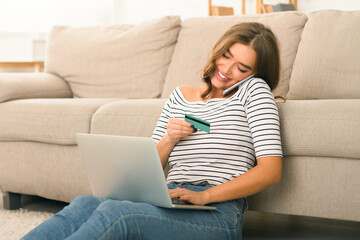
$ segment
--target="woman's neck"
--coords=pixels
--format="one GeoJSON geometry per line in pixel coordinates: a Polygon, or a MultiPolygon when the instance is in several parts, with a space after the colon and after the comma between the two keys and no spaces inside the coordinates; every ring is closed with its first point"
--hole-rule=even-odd
{"type": "MultiPolygon", "coordinates": [[[[221,89],[212,89],[212,90],[206,98],[205,100],[204,98],[205,101],[213,98],[227,98],[233,95],[233,93],[226,96],[223,96],[223,90],[221,89]]],[[[205,93],[205,90],[204,91],[205,93]]]]}

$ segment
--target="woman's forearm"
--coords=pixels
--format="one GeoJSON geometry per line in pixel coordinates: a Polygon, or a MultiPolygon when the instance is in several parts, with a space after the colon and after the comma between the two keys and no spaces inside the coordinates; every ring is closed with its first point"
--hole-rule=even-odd
{"type": "Polygon", "coordinates": [[[166,133],[162,139],[157,143],[157,148],[161,162],[163,169],[164,169],[168,160],[168,158],[172,151],[176,143],[177,142],[171,141],[171,140],[166,133]]]}
{"type": "Polygon", "coordinates": [[[259,192],[263,190],[271,185],[279,182],[281,178],[282,168],[282,157],[271,156],[273,157],[265,157],[258,161],[259,164],[250,170],[234,179],[225,183],[219,185],[211,188],[203,192],[205,195],[208,203],[217,202],[221,202],[240,198],[252,195],[259,192]]]}
{"type": "Polygon", "coordinates": [[[157,144],[157,147],[160,158],[163,168],[165,168],[168,158],[177,142],[179,142],[181,138],[190,135],[194,132],[194,129],[191,124],[182,119],[170,118],[168,121],[167,127],[167,132],[161,139],[157,144]]]}

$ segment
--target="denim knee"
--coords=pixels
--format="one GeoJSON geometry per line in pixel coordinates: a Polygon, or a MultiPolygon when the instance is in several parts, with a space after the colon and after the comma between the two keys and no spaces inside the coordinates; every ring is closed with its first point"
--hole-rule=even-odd
{"type": "Polygon", "coordinates": [[[120,219],[124,219],[124,220],[128,219],[128,216],[131,216],[131,219],[133,216],[146,215],[153,215],[156,211],[156,207],[153,206],[149,204],[143,203],[135,203],[130,201],[122,200],[124,201],[111,200],[110,200],[102,202],[98,207],[97,210],[101,212],[106,213],[110,216],[111,216],[118,220],[120,219]]]}
{"type": "MultiPolygon", "coordinates": [[[[120,213],[119,212],[123,214],[130,214],[134,212],[135,209],[135,212],[140,209],[137,207],[135,207],[136,205],[134,202],[123,200],[124,201],[110,200],[109,201],[105,201],[100,204],[98,209],[102,211],[114,211],[115,208],[118,213],[120,213]]],[[[138,204],[138,205],[142,205],[143,204],[138,204]]]]}
{"type": "Polygon", "coordinates": [[[90,195],[81,195],[79,196],[78,196],[71,201],[71,205],[75,205],[78,207],[86,207],[97,206],[104,200],[98,197],[90,195]]]}

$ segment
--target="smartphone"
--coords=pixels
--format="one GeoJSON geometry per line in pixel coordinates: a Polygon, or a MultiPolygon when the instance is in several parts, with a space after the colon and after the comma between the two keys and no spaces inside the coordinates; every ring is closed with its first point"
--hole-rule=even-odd
{"type": "Polygon", "coordinates": [[[249,76],[233,85],[228,88],[224,90],[223,95],[224,96],[228,95],[230,93],[236,88],[240,86],[243,82],[253,77],[255,75],[253,74],[249,76]]]}

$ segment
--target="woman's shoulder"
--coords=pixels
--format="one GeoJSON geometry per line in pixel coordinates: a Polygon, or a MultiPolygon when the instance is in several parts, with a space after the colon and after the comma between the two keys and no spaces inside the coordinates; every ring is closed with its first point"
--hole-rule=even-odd
{"type": "Polygon", "coordinates": [[[257,96],[264,94],[271,95],[272,97],[272,93],[270,88],[268,85],[262,78],[254,77],[245,82],[238,90],[236,94],[237,98],[241,99],[242,103],[248,101],[254,97],[257,96]]]}
{"type": "Polygon", "coordinates": [[[188,85],[184,85],[176,87],[184,93],[192,93],[196,91],[198,91],[204,88],[203,86],[199,86],[188,85]]]}
{"type": "Polygon", "coordinates": [[[266,81],[261,78],[257,77],[254,77],[250,79],[241,87],[243,87],[248,91],[249,91],[260,88],[263,90],[272,92],[266,81]]]}
{"type": "Polygon", "coordinates": [[[186,100],[192,102],[197,101],[201,101],[201,95],[205,89],[204,88],[203,86],[198,86],[185,85],[177,87],[183,96],[186,100]]]}

